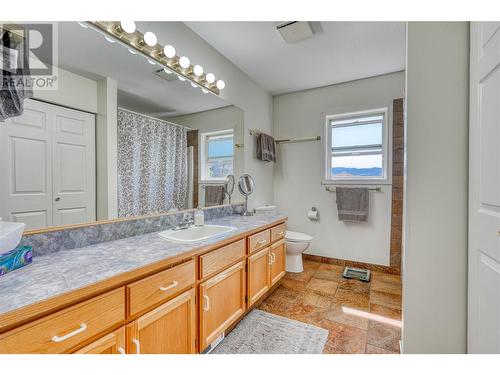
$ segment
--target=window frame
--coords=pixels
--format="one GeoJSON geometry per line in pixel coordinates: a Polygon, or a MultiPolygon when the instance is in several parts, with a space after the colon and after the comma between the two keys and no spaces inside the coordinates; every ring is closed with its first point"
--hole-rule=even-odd
{"type": "Polygon", "coordinates": [[[226,177],[210,177],[208,171],[208,143],[211,138],[216,137],[231,136],[233,145],[233,153],[232,157],[233,173],[234,171],[234,129],[225,129],[223,130],[200,133],[200,167],[201,183],[215,183],[224,181],[226,177]]]}
{"type": "MultiPolygon", "coordinates": [[[[366,110],[332,114],[325,114],[323,129],[323,154],[324,162],[323,185],[386,185],[391,184],[392,177],[391,164],[391,135],[390,106],[366,110]],[[349,177],[336,177],[332,176],[331,168],[332,160],[332,127],[340,127],[351,126],[356,123],[355,118],[362,117],[376,116],[377,115],[383,115],[382,126],[382,167],[383,175],[380,177],[361,177],[357,178],[349,177]],[[352,122],[336,125],[331,125],[331,121],[336,121],[353,118],[352,122]]],[[[361,123],[358,125],[368,124],[370,123],[361,123]]]]}

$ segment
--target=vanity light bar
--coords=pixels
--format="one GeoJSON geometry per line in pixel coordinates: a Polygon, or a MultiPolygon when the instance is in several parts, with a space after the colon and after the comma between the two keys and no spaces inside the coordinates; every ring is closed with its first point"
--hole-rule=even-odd
{"type": "Polygon", "coordinates": [[[156,36],[150,32],[142,33],[136,29],[131,27],[126,30],[122,27],[124,23],[115,21],[87,21],[86,25],[102,34],[107,38],[112,38],[128,49],[131,53],[135,52],[140,54],[147,58],[151,63],[156,63],[161,66],[178,75],[180,79],[184,78],[193,84],[201,88],[204,93],[210,92],[218,96],[221,90],[225,87],[224,81],[220,80],[216,81],[212,73],[204,73],[200,65],[192,65],[189,59],[184,56],[180,57],[175,54],[175,49],[170,46],[172,51],[166,54],[163,46],[157,43],[156,36]]]}

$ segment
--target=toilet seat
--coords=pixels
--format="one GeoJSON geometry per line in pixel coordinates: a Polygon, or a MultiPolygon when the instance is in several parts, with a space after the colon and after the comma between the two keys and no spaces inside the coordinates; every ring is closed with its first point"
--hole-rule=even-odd
{"type": "Polygon", "coordinates": [[[311,242],[313,238],[309,235],[298,232],[290,231],[286,231],[285,240],[291,242],[311,242]]]}

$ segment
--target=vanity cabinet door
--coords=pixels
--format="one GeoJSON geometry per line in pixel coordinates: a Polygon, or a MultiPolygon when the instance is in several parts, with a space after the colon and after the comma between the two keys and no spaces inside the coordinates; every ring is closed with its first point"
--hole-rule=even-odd
{"type": "Polygon", "coordinates": [[[99,339],[79,350],[73,354],[125,354],[125,326],[118,329],[99,339]]]}
{"type": "Polygon", "coordinates": [[[271,259],[270,248],[266,248],[253,255],[248,258],[248,304],[250,308],[253,304],[270,289],[270,273],[271,259]]]}
{"type": "Polygon", "coordinates": [[[197,329],[196,320],[195,293],[194,289],[192,289],[167,302],[148,313],[143,315],[133,322],[127,325],[127,353],[134,354],[192,354],[196,353],[196,333],[197,329]]]}
{"type": "Polygon", "coordinates": [[[270,250],[271,260],[271,271],[270,269],[271,277],[271,286],[278,282],[285,274],[286,260],[286,245],[284,240],[280,240],[271,246],[270,250]]]}
{"type": "Polygon", "coordinates": [[[245,312],[246,282],[245,261],[242,261],[215,276],[200,284],[200,352],[202,351],[233,323],[245,312]]]}

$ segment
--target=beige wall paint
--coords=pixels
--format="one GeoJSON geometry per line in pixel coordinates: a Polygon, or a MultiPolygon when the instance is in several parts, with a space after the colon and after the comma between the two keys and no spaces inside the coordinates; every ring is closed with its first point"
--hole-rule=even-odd
{"type": "MultiPolygon", "coordinates": [[[[321,142],[302,142],[278,145],[278,160],[275,176],[275,202],[283,213],[289,217],[289,229],[313,235],[314,239],[307,253],[317,255],[389,266],[390,254],[391,199],[392,193],[390,185],[382,185],[382,192],[370,193],[370,216],[367,223],[346,223],[338,221],[335,198],[335,193],[325,192],[325,186],[321,184],[323,173],[323,152],[321,142]],[[313,206],[318,207],[320,211],[320,221],[311,221],[306,217],[307,211],[313,206]]],[[[404,97],[404,72],[399,72],[381,76],[278,96],[274,97],[274,130],[276,138],[284,138],[323,135],[324,117],[323,112],[332,114],[385,107],[391,107],[393,99],[404,97]]],[[[392,123],[392,110],[390,110],[389,123],[392,123]]]]}
{"type": "Polygon", "coordinates": [[[403,349],[405,353],[466,353],[467,266],[468,114],[469,25],[465,22],[409,22],[407,28],[407,126],[406,185],[404,217],[403,274],[403,349]]]}

